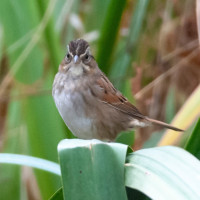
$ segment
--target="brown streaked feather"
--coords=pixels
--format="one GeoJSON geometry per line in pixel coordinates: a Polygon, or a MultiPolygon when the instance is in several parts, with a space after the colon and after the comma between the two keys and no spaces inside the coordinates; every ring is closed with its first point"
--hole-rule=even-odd
{"type": "Polygon", "coordinates": [[[103,103],[104,102],[118,110],[131,116],[135,118],[141,119],[145,119],[145,116],[140,113],[137,108],[133,105],[117,90],[116,90],[112,84],[105,75],[102,74],[96,81],[97,85],[102,89],[102,96],[101,94],[100,99],[103,103]]]}
{"type": "Polygon", "coordinates": [[[183,131],[183,130],[170,125],[164,122],[157,120],[155,120],[145,116],[139,112],[139,110],[132,104],[117,90],[116,90],[112,84],[105,75],[102,74],[101,77],[96,80],[96,82],[98,85],[102,90],[102,94],[100,97],[100,99],[101,101],[106,103],[116,109],[121,111],[122,112],[127,114],[135,119],[141,120],[141,121],[145,120],[147,124],[149,122],[156,125],[171,129],[177,131],[183,131]]]}
{"type": "Polygon", "coordinates": [[[85,40],[81,39],[76,39],[78,40],[71,41],[69,44],[69,49],[70,53],[74,54],[72,55],[76,55],[80,56],[80,55],[85,53],[86,49],[90,46],[89,45],[85,40]]]}

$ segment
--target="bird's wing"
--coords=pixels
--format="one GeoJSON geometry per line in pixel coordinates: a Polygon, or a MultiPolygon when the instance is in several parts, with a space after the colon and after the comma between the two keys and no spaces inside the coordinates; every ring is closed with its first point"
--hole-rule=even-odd
{"type": "Polygon", "coordinates": [[[120,111],[129,115],[135,118],[142,119],[143,119],[146,117],[140,113],[137,108],[133,105],[117,90],[116,90],[112,84],[104,74],[103,74],[95,80],[97,85],[101,90],[101,94],[98,95],[99,99],[100,100],[105,103],[111,106],[116,109],[120,110],[120,111]]]}
{"type": "MultiPolygon", "coordinates": [[[[177,131],[184,131],[180,129],[172,126],[166,123],[156,120],[149,118],[140,113],[137,108],[126,99],[119,91],[115,89],[111,82],[109,81],[107,77],[102,74],[100,77],[98,77],[95,79],[97,88],[100,89],[100,93],[99,91],[95,94],[95,91],[93,91],[93,93],[97,96],[99,100],[116,109],[136,119],[147,122],[160,126],[171,129],[177,131]]],[[[132,125],[135,126],[135,124],[132,125]]]]}

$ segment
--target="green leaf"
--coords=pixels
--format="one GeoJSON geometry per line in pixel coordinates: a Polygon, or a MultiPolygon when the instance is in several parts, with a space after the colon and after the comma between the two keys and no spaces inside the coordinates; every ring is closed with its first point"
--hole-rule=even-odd
{"type": "Polygon", "coordinates": [[[20,196],[21,192],[20,192],[22,189],[22,185],[20,185],[21,171],[20,167],[18,166],[2,165],[1,163],[0,168],[0,191],[1,189],[0,195],[0,199],[13,199],[13,196],[15,200],[20,200],[20,196]],[[13,184],[10,184],[11,183],[13,184]]]}
{"type": "Polygon", "coordinates": [[[113,199],[118,200],[127,199],[126,194],[124,182],[124,166],[125,158],[127,150],[127,146],[125,145],[114,143],[104,143],[100,141],[96,140],[85,140],[75,139],[67,140],[67,139],[60,142],[58,146],[59,156],[60,161],[62,178],[64,194],[64,199],[80,200],[85,199],[90,200],[98,200],[102,199],[107,200],[113,199]]]}
{"type": "MultiPolygon", "coordinates": [[[[200,85],[198,85],[194,91],[192,93],[187,99],[184,104],[174,118],[171,124],[172,125],[176,127],[180,127],[181,129],[186,130],[199,118],[200,112],[200,100],[199,102],[200,96],[200,85]]],[[[165,133],[161,140],[160,140],[158,145],[160,146],[164,146],[168,145],[177,144],[180,139],[181,135],[183,135],[178,132],[174,132],[173,130],[168,129],[165,133]]]]}
{"type": "Polygon", "coordinates": [[[166,106],[165,111],[166,115],[165,113],[165,118],[167,123],[170,123],[173,118],[175,114],[175,89],[173,86],[169,88],[168,93],[166,99],[166,106]]]}
{"type": "Polygon", "coordinates": [[[195,127],[195,128],[187,142],[186,147],[185,145],[185,150],[189,151],[192,154],[199,159],[200,159],[200,117],[199,119],[195,127]]]}
{"type": "Polygon", "coordinates": [[[103,26],[102,25],[103,21],[105,24],[106,22],[104,22],[104,18],[103,16],[105,16],[107,11],[108,5],[109,5],[111,0],[103,1],[95,0],[93,0],[88,3],[90,4],[89,13],[88,11],[86,12],[87,16],[86,20],[85,21],[86,24],[85,25],[88,33],[88,31],[91,31],[97,29],[98,29],[103,26]],[[91,19],[95,19],[96,20],[91,20],[91,19]]]}
{"type": "Polygon", "coordinates": [[[194,157],[186,151],[177,147],[173,147],[168,146],[164,147],[160,147],[140,150],[133,153],[129,156],[125,165],[125,180],[126,186],[140,191],[148,196],[153,199],[163,200],[176,199],[186,200],[191,199],[200,199],[200,176],[199,178],[200,170],[200,162],[194,157]]]}
{"type": "MultiPolygon", "coordinates": [[[[2,24],[3,28],[4,41],[6,46],[7,47],[18,41],[26,35],[36,27],[39,23],[39,19],[37,11],[37,7],[35,1],[31,1],[29,2],[25,0],[12,1],[8,1],[2,0],[4,1],[0,1],[0,24],[2,24]]],[[[43,70],[43,56],[42,58],[43,53],[37,44],[30,51],[29,55],[27,56],[22,65],[20,65],[18,69],[16,74],[16,78],[21,81],[27,83],[31,83],[40,78],[42,74],[43,70]]],[[[8,55],[9,57],[9,62],[12,67],[18,61],[19,63],[19,58],[26,46],[26,44],[22,44],[18,49],[8,55]]]]}
{"type": "Polygon", "coordinates": [[[137,45],[139,41],[137,40],[139,39],[141,34],[143,22],[145,18],[146,13],[149,0],[138,0],[137,2],[132,16],[130,28],[130,31],[127,42],[127,50],[129,50],[129,54],[131,54],[134,50],[135,46],[137,45]]]}
{"type": "Polygon", "coordinates": [[[18,165],[27,166],[35,168],[56,174],[57,175],[61,175],[60,170],[60,166],[56,163],[42,159],[30,156],[16,154],[4,153],[0,153],[0,163],[9,164],[13,164],[18,165]]]}
{"type": "MultiPolygon", "coordinates": [[[[14,101],[9,104],[7,116],[8,114],[8,116],[6,125],[8,130],[6,137],[6,141],[2,140],[3,147],[2,152],[12,152],[19,153],[24,150],[24,142],[23,131],[20,131],[20,123],[21,115],[20,104],[18,101],[14,101]]],[[[20,199],[24,185],[20,184],[21,176],[21,168],[18,166],[13,166],[6,164],[0,164],[0,199],[13,199],[20,200],[20,199]]]]}
{"type": "Polygon", "coordinates": [[[134,135],[135,137],[134,131],[130,131],[132,132],[123,132],[118,135],[115,141],[116,142],[123,144],[125,144],[131,147],[133,146],[134,142],[134,135]]]}
{"type": "Polygon", "coordinates": [[[109,71],[109,66],[111,59],[113,51],[117,36],[121,19],[122,14],[126,3],[128,1],[124,0],[111,0],[109,4],[105,18],[103,24],[102,29],[101,27],[98,49],[97,58],[97,62],[100,68],[106,73],[110,72],[109,71]]]}
{"type": "MultiPolygon", "coordinates": [[[[61,175],[60,170],[60,166],[56,163],[42,159],[24,155],[5,153],[0,153],[0,163],[4,164],[5,165],[0,165],[1,173],[1,177],[0,182],[4,180],[5,182],[6,178],[8,180],[12,179],[9,176],[11,175],[13,179],[12,182],[12,187],[7,187],[7,185],[1,187],[1,189],[5,189],[1,193],[1,197],[6,197],[10,196],[12,199],[14,194],[15,195],[15,199],[19,199],[17,197],[18,195],[20,200],[20,194],[19,196],[20,189],[17,188],[20,187],[19,174],[19,167],[7,165],[8,164],[16,165],[27,166],[46,171],[60,176],[61,175]],[[14,193],[9,194],[7,190],[11,191],[11,189],[14,193]]],[[[48,180],[44,177],[48,176],[49,178],[49,174],[42,173],[42,177],[46,180],[48,180]]],[[[56,197],[60,194],[58,193],[59,194],[55,195],[56,197]]],[[[53,179],[55,182],[55,177],[53,179]]]]}
{"type": "MultiPolygon", "coordinates": [[[[2,26],[0,23],[0,61],[2,59],[3,49],[3,45],[4,45],[3,41],[4,37],[3,39],[3,33],[2,26]]],[[[1,70],[1,66],[0,68],[1,70]]]]}
{"type": "MultiPolygon", "coordinates": [[[[51,17],[44,31],[44,38],[46,45],[48,54],[50,62],[48,63],[51,64],[52,62],[54,72],[57,72],[59,63],[64,56],[64,52],[62,51],[61,50],[61,46],[59,40],[58,33],[56,33],[55,28],[52,17],[51,17]]],[[[55,5],[58,0],[44,1],[37,0],[38,8],[39,13],[41,18],[43,17],[45,12],[46,12],[48,6],[51,4],[55,5]]]]}
{"type": "MultiPolygon", "coordinates": [[[[110,77],[125,77],[127,73],[128,69],[131,65],[132,60],[135,58],[138,50],[139,40],[144,18],[147,10],[147,8],[149,1],[147,0],[138,0],[135,7],[131,20],[131,22],[129,34],[126,43],[121,49],[119,53],[119,55],[116,59],[115,63],[113,65],[112,70],[110,73],[110,77]]],[[[118,84],[114,84],[118,89],[122,89],[121,85],[118,81],[118,84]]]]}
{"type": "Polygon", "coordinates": [[[64,200],[63,193],[63,188],[59,188],[61,189],[57,190],[49,200],[64,200]]]}
{"type": "MultiPolygon", "coordinates": [[[[48,95],[42,95],[40,96],[31,96],[24,100],[22,104],[24,112],[24,119],[27,127],[28,135],[28,143],[29,151],[33,156],[43,158],[51,161],[58,162],[57,151],[57,146],[60,140],[65,139],[65,131],[66,133],[65,127],[53,101],[52,96],[48,95]]],[[[34,170],[40,190],[43,199],[48,199],[60,186],[61,188],[60,178],[54,175],[50,176],[49,177],[49,173],[43,172],[45,171],[34,170]]],[[[44,88],[50,88],[52,84],[52,77],[50,73],[44,83],[43,81],[44,88]]]]}

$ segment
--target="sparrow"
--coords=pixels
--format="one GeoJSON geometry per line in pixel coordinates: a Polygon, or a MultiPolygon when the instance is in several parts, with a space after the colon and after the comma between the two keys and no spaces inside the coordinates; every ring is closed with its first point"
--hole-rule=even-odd
{"type": "Polygon", "coordinates": [[[95,59],[91,53],[89,43],[82,39],[78,39],[70,42],[67,47],[68,51],[64,58],[59,66],[59,70],[54,79],[52,93],[56,106],[64,122],[75,136],[81,139],[98,139],[104,141],[114,141],[120,132],[132,130],[137,127],[145,127],[153,125],[156,125],[177,131],[183,131],[180,129],[172,126],[168,124],[148,117],[144,115],[119,92],[100,69],[95,59]]]}

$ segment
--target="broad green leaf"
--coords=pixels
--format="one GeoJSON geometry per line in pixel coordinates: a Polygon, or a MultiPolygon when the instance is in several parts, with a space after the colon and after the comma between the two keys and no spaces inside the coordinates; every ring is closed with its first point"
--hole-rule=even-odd
{"type": "Polygon", "coordinates": [[[145,194],[149,197],[156,200],[160,200],[179,199],[183,200],[194,199],[200,199],[200,175],[200,162],[193,156],[186,151],[180,148],[167,146],[168,147],[159,147],[147,149],[140,150],[133,153],[128,156],[127,162],[125,165],[125,182],[126,186],[140,191],[145,194]]]}
{"type": "Polygon", "coordinates": [[[63,188],[61,188],[55,192],[49,200],[64,200],[63,193],[63,188]]]}
{"type": "Polygon", "coordinates": [[[185,150],[189,151],[192,154],[199,159],[200,159],[200,117],[199,119],[194,130],[189,138],[185,147],[185,150]]]}
{"type": "Polygon", "coordinates": [[[96,140],[83,140],[75,139],[67,140],[67,139],[60,142],[58,146],[59,158],[60,160],[62,179],[64,194],[64,199],[68,200],[72,199],[73,200],[85,199],[90,200],[111,199],[120,200],[127,199],[126,194],[124,182],[124,166],[125,158],[127,150],[127,146],[125,145],[114,143],[104,143],[100,141],[96,140]]]}

